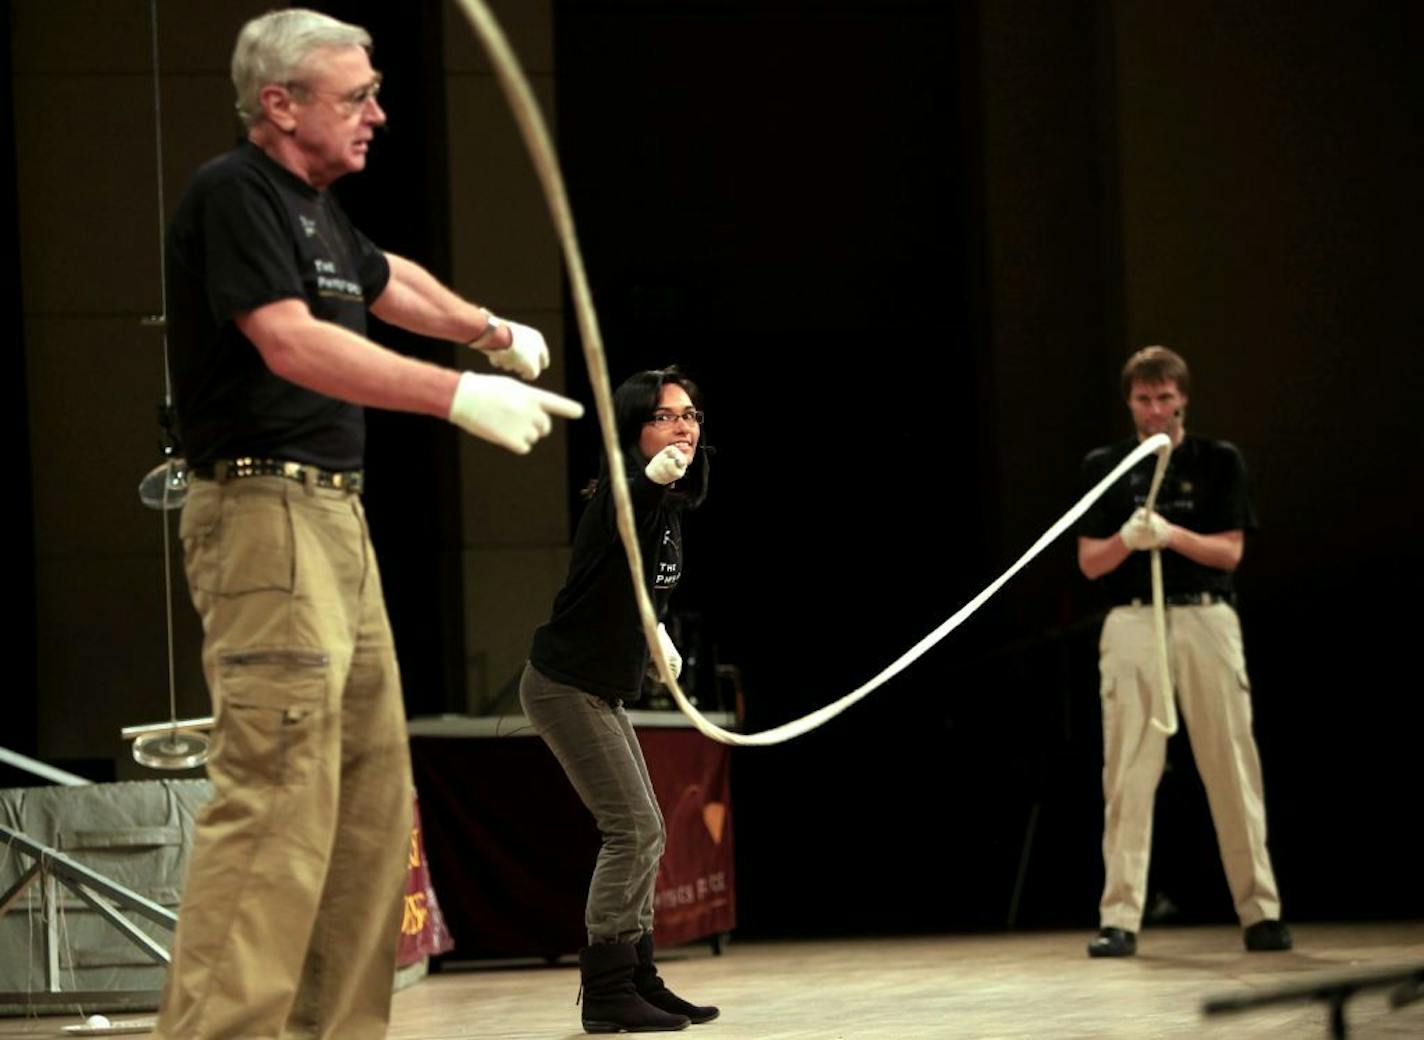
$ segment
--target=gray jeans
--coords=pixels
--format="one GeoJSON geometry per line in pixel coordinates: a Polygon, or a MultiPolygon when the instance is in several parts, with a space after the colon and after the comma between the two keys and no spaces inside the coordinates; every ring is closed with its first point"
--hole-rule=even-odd
{"type": "Polygon", "coordinates": [[[554,681],[527,663],[520,682],[520,698],[527,718],[559,760],[579,796],[594,817],[603,839],[590,884],[585,916],[589,943],[633,942],[652,930],[654,894],[659,862],[666,843],[665,826],[635,731],[624,710],[578,688],[554,681]]]}

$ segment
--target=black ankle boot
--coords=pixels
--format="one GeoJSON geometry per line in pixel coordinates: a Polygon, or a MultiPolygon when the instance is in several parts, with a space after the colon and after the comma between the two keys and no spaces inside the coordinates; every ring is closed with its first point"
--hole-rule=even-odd
{"type": "Polygon", "coordinates": [[[681,999],[668,989],[659,976],[654,960],[654,947],[651,933],[646,933],[636,944],[637,962],[633,978],[636,991],[647,1002],[664,1011],[685,1016],[694,1024],[705,1023],[718,1017],[719,1009],[714,1006],[698,1006],[681,999]]]}
{"type": "Polygon", "coordinates": [[[586,1033],[602,1033],[666,1031],[682,1030],[690,1023],[687,1015],[670,1013],[650,1003],[638,994],[634,986],[634,972],[638,966],[638,955],[632,943],[605,943],[584,947],[579,954],[582,985],[582,1024],[586,1033]]]}

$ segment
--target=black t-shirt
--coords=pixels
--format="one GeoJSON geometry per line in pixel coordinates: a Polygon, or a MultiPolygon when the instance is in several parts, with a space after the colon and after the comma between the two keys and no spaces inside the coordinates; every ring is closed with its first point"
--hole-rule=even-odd
{"type": "MultiPolygon", "coordinates": [[[[1187,435],[1171,454],[1156,503],[1156,511],[1171,522],[1201,535],[1233,530],[1254,530],[1258,524],[1249,498],[1245,461],[1237,448],[1231,443],[1187,435]]],[[[1116,482],[1081,518],[1076,533],[1089,538],[1109,538],[1146,501],[1157,460],[1155,455],[1147,457],[1116,482]]],[[[1230,594],[1233,588],[1231,572],[1201,565],[1169,549],[1162,554],[1164,593],[1170,595],[1209,592],[1230,594]]],[[[1114,603],[1125,603],[1136,597],[1146,601],[1151,595],[1150,554],[1134,551],[1118,568],[1099,579],[1114,603]]],[[[1132,439],[1092,451],[1082,463],[1083,491],[1089,490],[1139,445],[1132,439]]]]}
{"type": "Polygon", "coordinates": [[[339,471],[361,468],[364,448],[364,414],[360,407],[294,385],[270,372],[253,344],[236,328],[233,317],[287,297],[305,300],[314,316],[365,335],[367,306],[385,290],[390,270],[384,254],[353,227],[331,194],[310,186],[248,142],[202,166],[180,201],[167,237],[168,333],[179,427],[186,457],[191,465],[244,456],[293,460],[339,471]]]}
{"type": "MultiPolygon", "coordinates": [[[[650,658],[639,619],[626,554],[618,535],[613,496],[607,480],[602,480],[579,521],[574,540],[568,579],[556,597],[551,620],[536,630],[529,661],[548,677],[611,700],[636,698],[650,658]]],[[[670,594],[680,580],[682,568],[681,510],[674,495],[639,472],[629,483],[644,564],[646,585],[659,619],[665,615],[670,594]]]]}

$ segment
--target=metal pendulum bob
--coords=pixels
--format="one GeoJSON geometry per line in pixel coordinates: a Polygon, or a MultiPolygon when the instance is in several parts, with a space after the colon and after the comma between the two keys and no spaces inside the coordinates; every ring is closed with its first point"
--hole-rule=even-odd
{"type": "Polygon", "coordinates": [[[179,510],[184,504],[189,483],[189,472],[185,459],[178,457],[171,457],[151,470],[141,479],[138,489],[140,500],[145,507],[157,510],[179,510]]]}
{"type": "Polygon", "coordinates": [[[189,769],[201,765],[207,760],[210,743],[209,737],[199,730],[211,729],[214,723],[213,717],[127,727],[122,730],[123,739],[134,739],[132,753],[136,762],[152,768],[171,770],[189,769]]]}

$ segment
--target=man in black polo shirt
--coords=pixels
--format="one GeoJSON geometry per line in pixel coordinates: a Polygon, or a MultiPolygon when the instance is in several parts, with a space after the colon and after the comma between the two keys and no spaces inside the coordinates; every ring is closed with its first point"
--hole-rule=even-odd
{"type": "Polygon", "coordinates": [[[1078,566],[1089,580],[1101,579],[1115,606],[1106,617],[1100,641],[1101,699],[1103,717],[1106,881],[1100,904],[1100,931],[1087,948],[1092,957],[1135,954],[1147,885],[1155,792],[1165,762],[1166,736],[1151,724],[1155,706],[1175,695],[1210,803],[1223,863],[1248,951],[1290,949],[1267,847],[1261,767],[1251,728],[1251,701],[1240,627],[1234,607],[1233,573],[1243,556],[1245,530],[1256,528],[1242,456],[1232,444],[1185,434],[1189,371],[1181,356],[1155,345],[1133,354],[1122,372],[1122,386],[1135,427],[1135,437],[1091,452],[1083,463],[1083,479],[1092,487],[1147,437],[1166,432],[1174,446],[1153,513],[1144,510],[1156,459],[1146,458],[1099,499],[1079,524],[1078,566]],[[1157,640],[1152,615],[1149,553],[1160,549],[1167,608],[1168,653],[1175,690],[1158,690],[1157,640]]]}
{"type": "Polygon", "coordinates": [[[434,415],[521,455],[551,430],[553,416],[578,417],[579,404],[504,376],[461,372],[395,354],[366,338],[366,312],[417,333],[470,344],[505,369],[533,380],[549,362],[538,330],[499,319],[448,289],[417,264],[379,249],[352,226],[327,188],[340,177],[363,168],[375,129],[385,122],[365,30],[311,11],[290,8],[254,19],[241,29],[231,69],[248,140],[200,169],[178,205],[168,236],[169,319],[179,425],[194,478],[183,510],[182,535],[190,592],[204,624],[203,661],[216,719],[208,772],[216,793],[199,818],[156,1033],[167,1040],[315,1037],[361,1040],[385,1036],[409,853],[412,791],[399,673],[360,496],[365,406],[434,415]]]}

